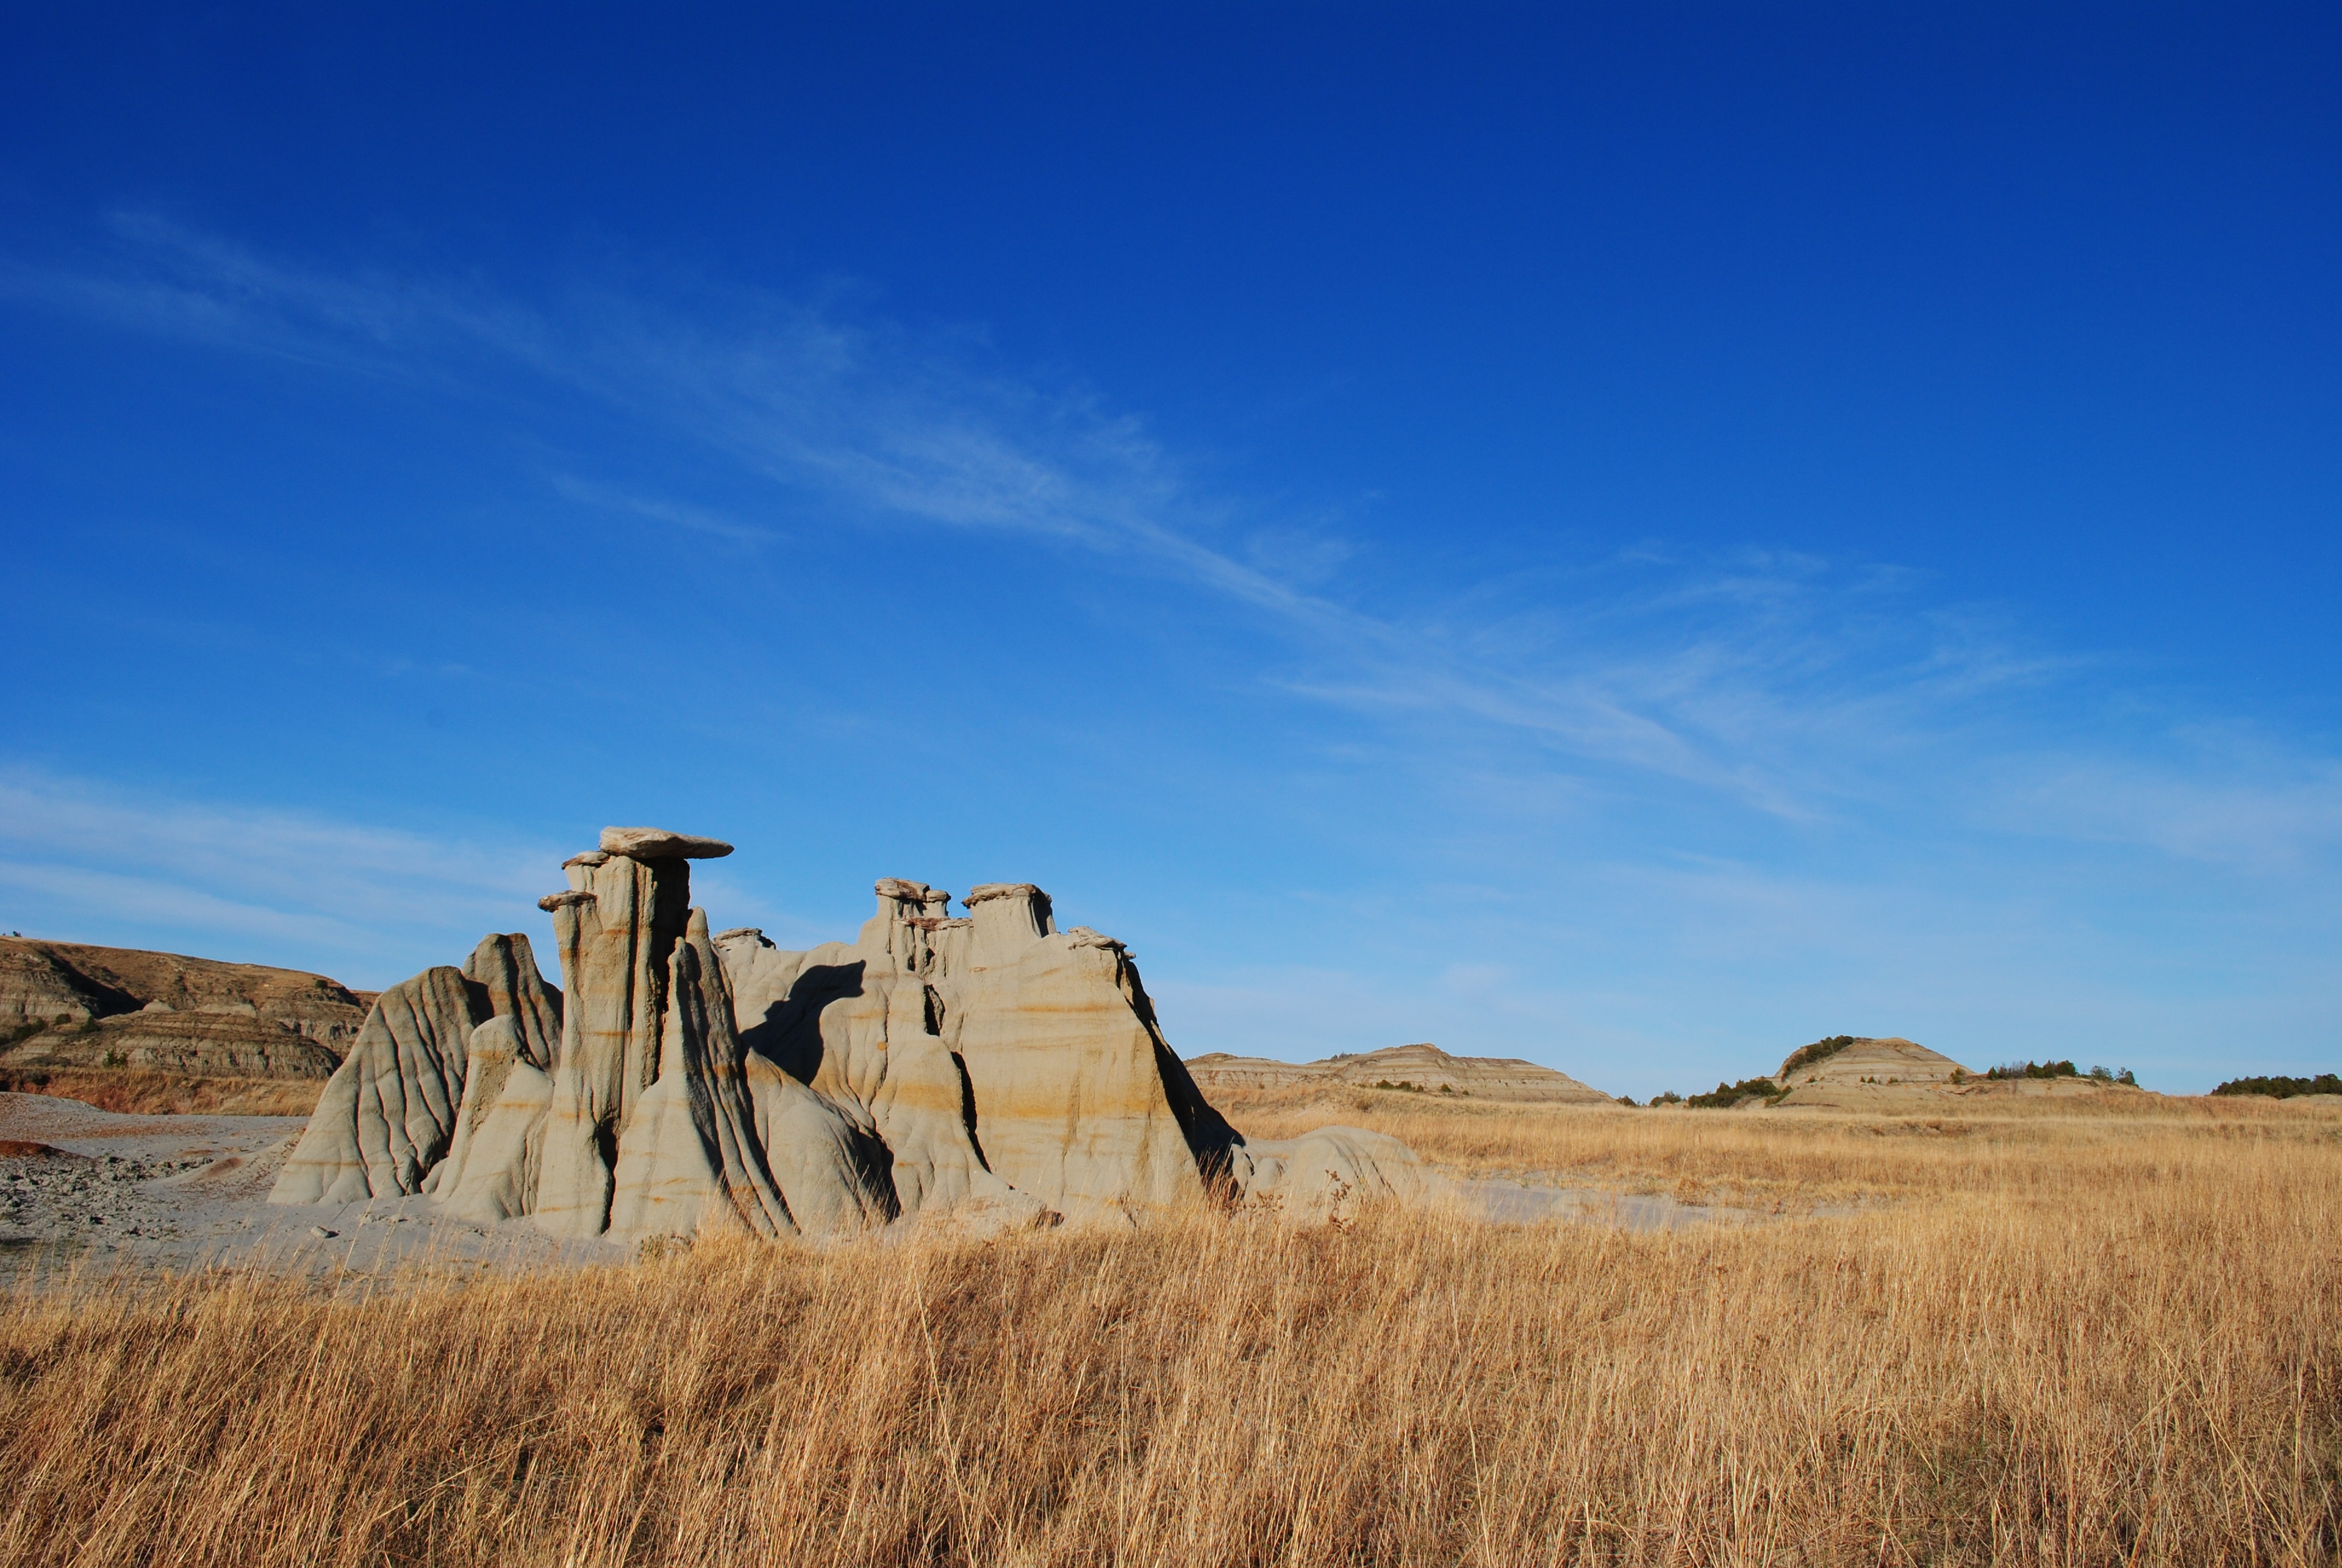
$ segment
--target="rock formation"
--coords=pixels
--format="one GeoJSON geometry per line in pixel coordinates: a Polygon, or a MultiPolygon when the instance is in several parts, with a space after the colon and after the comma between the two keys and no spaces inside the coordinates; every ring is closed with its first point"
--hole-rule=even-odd
{"type": "Polygon", "coordinates": [[[488,937],[463,969],[433,969],[383,994],[280,1178],[274,1201],[313,1203],[422,1191],[474,1220],[527,1219],[557,1235],[627,1241],[728,1229],[769,1237],[905,1222],[996,1229],[1073,1220],[1135,1220],[1180,1202],[1253,1203],[1306,1221],[1369,1198],[1427,1196],[1438,1183],[1403,1144],[1374,1134],[1333,1127],[1279,1144],[1248,1144],[1214,1111],[1166,1040],[1125,945],[1082,926],[1059,932],[1048,896],[1028,883],[980,884],[955,919],[948,893],[901,878],[878,881],[876,911],[855,941],[785,953],[746,927],[711,936],[704,913],[690,906],[689,861],[730,854],[722,842],[646,828],[609,828],[596,849],[565,863],[568,887],[539,901],[553,920],[564,989],[543,985],[524,936],[488,937]]]}
{"type": "Polygon", "coordinates": [[[1955,1075],[1970,1072],[1947,1056],[1904,1038],[1837,1037],[1792,1054],[1776,1074],[1776,1081],[1786,1088],[1863,1084],[1930,1084],[1950,1083],[1955,1075]]]}
{"type": "Polygon", "coordinates": [[[1386,1085],[1508,1102],[1611,1104],[1611,1097],[1557,1071],[1522,1060],[1454,1056],[1429,1044],[1416,1044],[1298,1064],[1213,1053],[1188,1060],[1187,1066],[1197,1083],[1206,1089],[1224,1090],[1312,1085],[1361,1087],[1386,1085]]]}
{"type": "Polygon", "coordinates": [[[548,1024],[560,1016],[559,995],[543,985],[525,934],[485,937],[463,969],[437,966],[381,993],[351,1050],[328,1084],[275,1190],[279,1202],[338,1202],[422,1191],[425,1178],[449,1151],[457,1128],[475,1032],[495,1018],[508,1020],[505,1034],[517,1057],[543,1052],[548,1024]]]}
{"type": "Polygon", "coordinates": [[[14,1067],[125,1067],[203,1076],[326,1078],[356,1038],[374,998],[321,975],[165,954],[0,937],[0,1065],[14,1067]]]}

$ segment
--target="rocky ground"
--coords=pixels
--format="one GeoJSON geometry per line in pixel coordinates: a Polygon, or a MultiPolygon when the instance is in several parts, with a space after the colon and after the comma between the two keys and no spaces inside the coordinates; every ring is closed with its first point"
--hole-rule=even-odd
{"type": "MultiPolygon", "coordinates": [[[[32,1281],[67,1270],[178,1271],[214,1265],[255,1265],[299,1273],[376,1271],[403,1266],[455,1269],[586,1265],[626,1261],[629,1251],[611,1242],[558,1242],[525,1223],[486,1225],[448,1217],[421,1196],[332,1205],[275,1206],[265,1201],[304,1121],[280,1116],[118,1114],[56,1096],[0,1093],[0,1283],[32,1281]]],[[[1458,1187],[1459,1208],[1469,1218],[1506,1223],[1555,1220],[1643,1231],[1756,1223],[1769,1217],[1751,1211],[1682,1203],[1669,1198],[1509,1181],[1475,1180],[1458,1187]]]]}
{"type": "Polygon", "coordinates": [[[301,1118],[264,1116],[122,1115],[51,1095],[0,1094],[0,1278],[18,1279],[70,1267],[179,1270],[213,1264],[255,1263],[294,1271],[372,1270],[408,1263],[465,1267],[614,1262],[627,1254],[610,1243],[560,1243],[525,1224],[485,1226],[440,1215],[427,1198],[413,1197],[335,1205],[277,1206],[265,1202],[279,1168],[303,1125],[301,1118]]]}

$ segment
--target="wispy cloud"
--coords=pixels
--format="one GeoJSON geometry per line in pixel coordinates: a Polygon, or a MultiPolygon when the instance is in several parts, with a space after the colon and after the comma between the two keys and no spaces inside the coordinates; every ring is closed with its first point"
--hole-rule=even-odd
{"type": "Polygon", "coordinates": [[[378,984],[434,963],[455,962],[485,931],[528,929],[536,895],[558,884],[561,853],[551,846],[446,841],[313,815],[193,801],[17,767],[0,774],[0,878],[13,928],[48,935],[65,925],[141,945],[167,946],[228,934],[253,938],[282,963],[328,969],[341,977],[378,984]]]}
{"type": "Polygon", "coordinates": [[[785,536],[779,530],[742,522],[716,510],[656,497],[643,496],[612,485],[590,482],[567,474],[555,474],[550,480],[555,491],[566,498],[584,504],[635,515],[668,525],[750,546],[775,543],[785,536]]]}
{"type": "MultiPolygon", "coordinates": [[[[1196,484],[1145,425],[1086,388],[978,370],[964,350],[836,309],[726,287],[573,288],[535,309],[446,280],[295,265],[147,215],[123,215],[106,256],[79,266],[0,265],[0,295],[101,316],[126,326],[484,397],[521,380],[596,405],[740,476],[821,499],[825,514],[997,534],[1091,554],[1201,593],[1277,634],[1292,655],[1261,678],[1294,695],[1433,734],[1466,734],[1488,770],[1533,779],[1567,769],[1576,787],[1621,794],[1663,781],[1790,824],[1826,824],[1847,814],[1918,812],[1979,830],[2117,843],[2265,872],[2317,859],[2336,848],[2335,761],[2314,754],[2256,761],[2167,742],[2205,717],[2182,709],[2112,724],[2092,710],[2105,662],[2047,649],[1986,609],[1927,604],[1924,584],[1891,564],[1838,564],[1761,549],[1699,560],[1653,542],[1562,573],[1540,565],[1437,602],[1420,592],[1384,592],[1379,614],[1346,581],[1343,541],[1196,484]]],[[[569,500],[757,549],[777,534],[756,517],[596,476],[580,461],[550,481],[569,500]]]]}

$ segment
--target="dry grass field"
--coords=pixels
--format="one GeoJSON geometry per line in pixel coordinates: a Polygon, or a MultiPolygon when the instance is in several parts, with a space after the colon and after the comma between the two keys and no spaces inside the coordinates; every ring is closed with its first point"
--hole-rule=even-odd
{"type": "Polygon", "coordinates": [[[322,1094],[325,1080],[225,1077],[112,1068],[0,1068],[0,1092],[48,1094],[77,1100],[115,1113],[141,1114],[310,1115],[322,1094]]]}
{"type": "Polygon", "coordinates": [[[1259,1217],[1194,1212],[1138,1233],[865,1242],[823,1249],[714,1243],[614,1271],[293,1283],[245,1273],[127,1283],[70,1279],[0,1303],[0,1560],[31,1563],[2326,1563],[2342,1548],[2342,1120],[2327,1110],[2233,1102],[1990,1103],[1909,1118],[1498,1107],[1373,1094],[1327,1102],[1232,1095],[1231,1119],[1264,1136],[1332,1119],[1395,1132],[1453,1171],[1517,1174],[1758,1205],[1779,1219],[1652,1235],[1556,1223],[1506,1227],[1407,1212],[1302,1233],[1259,1217]]]}

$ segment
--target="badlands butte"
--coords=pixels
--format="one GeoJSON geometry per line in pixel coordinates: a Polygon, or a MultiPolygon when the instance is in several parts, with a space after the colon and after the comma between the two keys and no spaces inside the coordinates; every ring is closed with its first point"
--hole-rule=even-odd
{"type": "Polygon", "coordinates": [[[1135,1219],[1206,1196],[1306,1220],[1373,1200],[1423,1200],[1443,1187],[1403,1142],[1376,1132],[1330,1125],[1269,1141],[1230,1127],[1168,1045],[1125,944],[1082,925],[1060,930],[1048,895],[1028,883],[973,887],[954,917],[950,892],[899,878],[878,881],[876,911],[854,941],[784,952],[751,928],[715,932],[691,898],[691,863],[730,854],[723,842],[653,828],[611,828],[562,867],[566,884],[538,901],[552,924],[560,984],[546,980],[527,934],[492,932],[468,955],[366,996],[315,974],[11,938],[5,948],[0,1086],[101,1099],[108,1079],[192,1087],[304,1080],[317,1085],[313,1110],[289,1151],[241,1152],[245,1181],[273,1164],[270,1203],[312,1211],[425,1200],[436,1213],[484,1226],[518,1221],[558,1241],[636,1242],[728,1231],[745,1235],[833,1234],[910,1221],[986,1233],[1079,1221],[1135,1219]]]}
{"type": "MultiPolygon", "coordinates": [[[[1184,1062],[1171,1050],[1125,944],[1083,925],[1060,929],[1048,894],[1030,884],[983,884],[962,899],[920,882],[880,879],[875,912],[853,941],[785,952],[750,927],[715,932],[691,900],[691,863],[731,853],[723,842],[657,829],[612,827],[563,866],[565,885],[538,901],[552,924],[560,984],[548,982],[525,934],[490,933],[465,957],[371,994],[299,971],[18,938],[0,938],[0,1090],[37,1091],[113,1109],[305,1113],[297,1141],[235,1154],[245,1188],[266,1175],[271,1203],[322,1213],[418,1199],[433,1213],[484,1227],[523,1222],[551,1239],[629,1243],[722,1231],[767,1237],[938,1222],[982,1233],[1103,1218],[1132,1220],[1199,1197],[1317,1220],[1372,1200],[1426,1201],[1448,1190],[1406,1144],[1384,1133],[1326,1124],[1279,1139],[1246,1138],[1215,1106],[1212,1096],[1386,1092],[1486,1105],[1614,1105],[1620,1102],[1563,1074],[1523,1060],[1456,1057],[1424,1043],[1300,1064],[1212,1053],[1184,1062]]],[[[1700,1099],[1736,1109],[1894,1111],[1940,1096],[2097,1091],[2097,1085],[1997,1083],[1907,1039],[1837,1036],[1796,1051],[1768,1078],[1700,1099]]]]}

